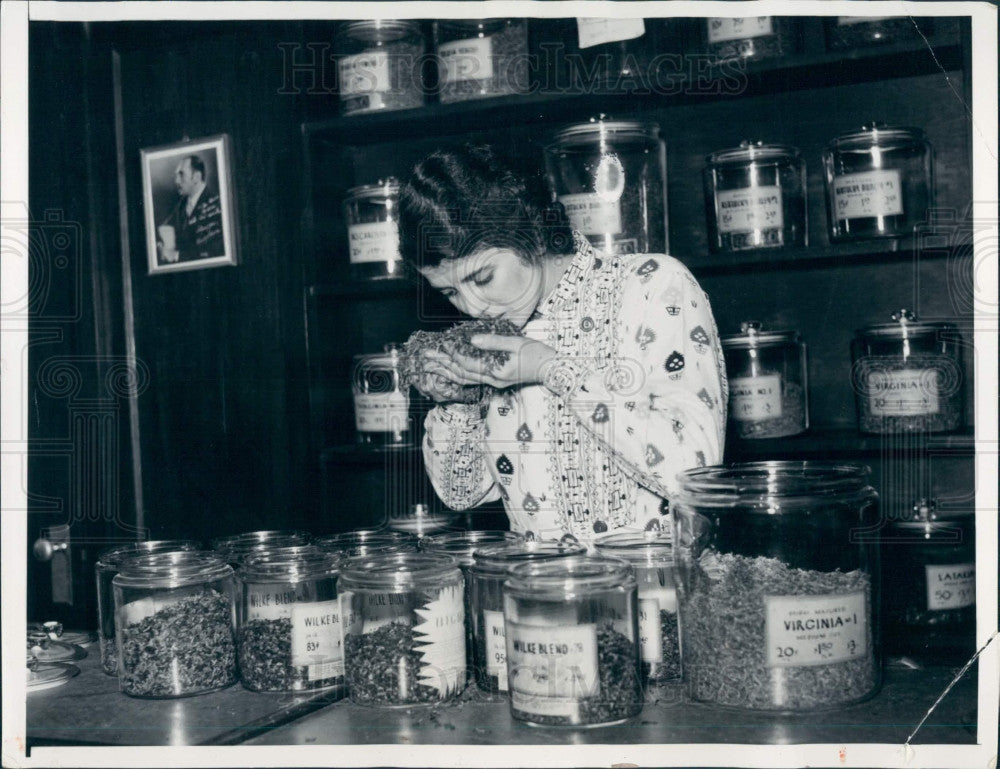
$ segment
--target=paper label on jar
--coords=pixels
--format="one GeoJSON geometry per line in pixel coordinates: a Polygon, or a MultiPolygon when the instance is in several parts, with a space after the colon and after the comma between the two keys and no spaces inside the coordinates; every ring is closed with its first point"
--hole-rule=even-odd
{"type": "Polygon", "coordinates": [[[471,80],[490,80],[493,76],[492,41],[490,37],[463,39],[442,44],[437,47],[438,54],[444,65],[442,73],[444,83],[452,83],[471,80]]]}
{"type": "Polygon", "coordinates": [[[341,626],[339,600],[318,602],[297,602],[291,609],[292,628],[291,633],[291,662],[294,667],[307,667],[307,680],[314,681],[344,675],[343,654],[343,635],[341,626]]]}
{"type": "Polygon", "coordinates": [[[408,418],[409,400],[406,394],[397,391],[386,393],[354,393],[354,401],[356,424],[356,429],[360,432],[402,432],[408,429],[408,418]]]}
{"type": "Polygon", "coordinates": [[[663,657],[662,639],[660,624],[660,616],[661,606],[659,601],[654,598],[650,599],[642,598],[638,600],[638,617],[641,657],[644,662],[656,663],[662,661],[663,657]]]}
{"type": "Polygon", "coordinates": [[[975,604],[975,565],[971,563],[949,565],[926,565],[927,599],[927,608],[932,611],[964,608],[975,604]]]}
{"type": "Polygon", "coordinates": [[[841,26],[880,21],[888,19],[899,18],[901,17],[881,16],[838,16],[836,23],[841,26]]]}
{"type": "Polygon", "coordinates": [[[718,207],[718,230],[723,233],[746,233],[768,229],[779,229],[783,227],[782,192],[779,186],[760,186],[749,188],[717,191],[716,195],[718,207]]]}
{"type": "Polygon", "coordinates": [[[354,600],[354,593],[350,592],[341,592],[338,597],[339,612],[341,620],[340,632],[341,634],[341,646],[344,647],[346,636],[350,634],[360,634],[362,630],[359,615],[355,609],[354,600]]]}
{"type": "Polygon", "coordinates": [[[758,17],[708,18],[708,39],[710,43],[716,43],[734,40],[739,40],[763,36],[772,34],[772,20],[770,16],[762,16],[758,17]]]}
{"type": "Polygon", "coordinates": [[[897,170],[880,170],[846,174],[833,178],[833,198],[836,217],[841,220],[899,215],[903,213],[901,173],[897,170]]]}
{"type": "Polygon", "coordinates": [[[466,668],[464,586],[460,584],[441,588],[436,598],[413,612],[421,619],[413,627],[415,643],[414,648],[422,655],[418,675],[419,682],[435,689],[445,697],[457,691],[460,685],[464,685],[466,668]]]}
{"type": "Polygon", "coordinates": [[[557,625],[541,626],[507,622],[507,650],[510,692],[522,695],[528,712],[540,714],[571,715],[579,699],[598,695],[600,691],[596,629],[596,624],[557,625]],[[543,707],[554,707],[568,711],[555,713],[539,710],[543,707]]]}
{"type": "Polygon", "coordinates": [[[350,264],[358,264],[376,262],[390,262],[400,259],[399,246],[399,234],[397,225],[393,222],[378,222],[352,225],[348,227],[349,252],[350,264]]]}
{"type": "Polygon", "coordinates": [[[620,200],[608,200],[594,193],[578,193],[558,196],[559,202],[563,204],[572,227],[585,235],[595,235],[614,234],[622,231],[622,222],[620,200]]]}
{"type": "Polygon", "coordinates": [[[733,378],[729,381],[731,413],[733,419],[739,421],[758,421],[782,416],[781,378],[779,374],[754,377],[733,378]]]}
{"type": "Polygon", "coordinates": [[[645,32],[644,22],[642,18],[577,18],[579,48],[584,49],[597,45],[634,39],[642,36],[645,32]]]}
{"type": "Polygon", "coordinates": [[[362,623],[361,633],[367,634],[387,625],[394,623],[410,625],[410,598],[408,594],[402,593],[370,593],[366,592],[361,594],[361,601],[364,607],[361,609],[362,623]]]}
{"type": "Polygon", "coordinates": [[[806,596],[765,596],[767,661],[769,667],[792,667],[825,665],[864,657],[867,652],[868,620],[864,592],[842,594],[806,596]]]}
{"type": "Polygon", "coordinates": [[[500,691],[508,691],[506,655],[506,644],[504,618],[503,613],[498,611],[483,610],[487,675],[497,677],[500,691]]]}
{"type": "Polygon", "coordinates": [[[124,614],[123,618],[126,625],[134,624],[162,610],[184,601],[202,595],[202,587],[192,587],[174,589],[154,597],[143,598],[126,604],[120,609],[124,614]]]}
{"type": "Polygon", "coordinates": [[[291,616],[297,600],[296,588],[271,585],[248,585],[245,589],[245,619],[250,620],[256,619],[267,620],[273,620],[285,618],[291,616]]]}
{"type": "Polygon", "coordinates": [[[869,374],[867,385],[871,415],[878,417],[913,416],[935,414],[939,413],[939,400],[936,386],[936,375],[923,370],[900,370],[898,371],[881,371],[869,374]]]}
{"type": "Polygon", "coordinates": [[[380,52],[370,52],[342,57],[338,63],[339,89],[341,99],[346,99],[353,96],[390,91],[389,60],[388,52],[380,52]]]}

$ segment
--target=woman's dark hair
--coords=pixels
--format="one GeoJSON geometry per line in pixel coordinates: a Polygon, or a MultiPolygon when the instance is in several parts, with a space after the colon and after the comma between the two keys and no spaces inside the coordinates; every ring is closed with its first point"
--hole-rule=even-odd
{"type": "Polygon", "coordinates": [[[536,262],[546,253],[571,254],[574,247],[572,235],[562,205],[551,202],[540,174],[520,174],[509,161],[502,160],[489,145],[467,145],[459,149],[435,151],[417,164],[400,190],[401,253],[411,266],[421,268],[438,266],[443,260],[462,258],[484,248],[511,248],[525,261],[536,262]]]}

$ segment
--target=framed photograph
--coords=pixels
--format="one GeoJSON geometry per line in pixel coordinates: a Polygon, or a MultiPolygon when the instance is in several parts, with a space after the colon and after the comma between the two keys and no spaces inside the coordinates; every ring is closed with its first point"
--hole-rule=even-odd
{"type": "Polygon", "coordinates": [[[223,134],[141,150],[146,240],[149,274],[173,272],[237,264],[235,236],[235,217],[230,170],[229,138],[223,134]]]}

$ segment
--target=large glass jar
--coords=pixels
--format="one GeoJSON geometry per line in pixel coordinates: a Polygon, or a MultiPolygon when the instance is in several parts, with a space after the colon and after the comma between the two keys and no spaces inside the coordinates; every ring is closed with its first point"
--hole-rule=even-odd
{"type": "Polygon", "coordinates": [[[748,709],[794,713],[846,706],[873,696],[880,683],[879,584],[879,553],[877,536],[863,537],[865,530],[875,531],[879,520],[877,493],[868,485],[869,469],[863,466],[804,462],[763,462],[692,469],[678,474],[679,491],[671,501],[680,616],[683,677],[690,696],[696,701],[748,709]]]}
{"type": "Polygon", "coordinates": [[[514,566],[524,563],[586,554],[586,547],[575,541],[541,540],[533,539],[491,546],[475,552],[468,576],[472,659],[471,663],[477,684],[482,691],[495,692],[508,691],[505,631],[503,608],[503,584],[514,566]]]}
{"type": "Polygon", "coordinates": [[[492,19],[459,19],[439,20],[434,23],[434,38],[438,60],[440,101],[444,104],[488,97],[528,93],[530,85],[527,26],[527,20],[522,18],[496,18],[492,19]]]}
{"type": "Polygon", "coordinates": [[[115,608],[119,685],[125,694],[142,698],[175,698],[218,690],[235,682],[237,675],[235,635],[236,592],[233,568],[218,554],[205,551],[173,551],[132,557],[122,562],[118,575],[112,580],[115,608]]]}
{"type": "Polygon", "coordinates": [[[598,538],[594,544],[598,554],[621,558],[631,565],[637,581],[640,653],[644,678],[657,683],[679,681],[681,676],[681,662],[672,540],[670,532],[658,528],[642,531],[621,531],[598,538]]]}
{"type": "Polygon", "coordinates": [[[349,256],[352,277],[361,280],[399,278],[402,273],[402,263],[399,248],[399,182],[391,177],[373,184],[359,186],[348,189],[343,205],[344,217],[347,228],[349,256]]]}
{"type": "Polygon", "coordinates": [[[247,555],[258,554],[277,548],[305,545],[309,543],[311,536],[308,532],[296,530],[257,530],[215,539],[210,542],[212,550],[221,556],[236,569],[247,555]]]}
{"type": "Polygon", "coordinates": [[[829,230],[831,241],[836,242],[874,238],[895,238],[912,235],[915,226],[922,222],[933,205],[932,149],[922,130],[915,128],[890,127],[876,122],[857,131],[838,136],[825,147],[823,153],[829,230]]]}
{"type": "Polygon", "coordinates": [[[777,16],[759,16],[755,17],[714,17],[705,19],[705,39],[707,52],[721,59],[746,59],[755,61],[782,57],[799,52],[802,42],[801,21],[793,17],[777,16]]]}
{"type": "Polygon", "coordinates": [[[763,331],[759,322],[749,321],[741,324],[741,333],[723,336],[720,341],[723,348],[729,386],[729,427],[731,434],[743,439],[761,439],[791,436],[805,432],[809,426],[806,346],[796,331],[763,331]]]}
{"type": "Polygon", "coordinates": [[[346,690],[344,675],[343,636],[337,592],[338,558],[314,547],[291,552],[280,552],[249,557],[237,572],[240,594],[240,605],[238,635],[238,659],[241,681],[250,691],[303,691],[339,687],[341,696],[346,690]]]}
{"type": "Polygon", "coordinates": [[[422,72],[424,41],[419,22],[412,21],[382,19],[346,22],[339,28],[335,40],[335,48],[338,59],[338,78],[341,109],[344,115],[358,114],[382,110],[396,110],[422,106],[424,102],[424,90],[422,72]]]}
{"type": "Polygon", "coordinates": [[[136,555],[183,550],[200,550],[200,543],[192,540],[154,540],[128,543],[109,548],[101,552],[95,565],[98,613],[98,636],[102,670],[109,675],[116,675],[118,663],[115,624],[114,600],[112,581],[117,574],[121,563],[126,559],[136,555]]]}
{"type": "Polygon", "coordinates": [[[455,698],[466,685],[464,582],[454,559],[443,555],[415,552],[368,558],[351,559],[344,564],[339,584],[342,616],[345,620],[345,663],[350,699],[357,704],[380,706],[406,706],[437,703],[455,698]]]}
{"type": "Polygon", "coordinates": [[[397,345],[386,345],[384,353],[379,354],[355,356],[352,383],[357,442],[374,446],[408,446],[412,440],[412,418],[409,412],[410,405],[409,388],[401,378],[401,359],[397,345]]]}
{"type": "Polygon", "coordinates": [[[903,308],[891,316],[893,322],[873,325],[856,331],[851,347],[853,364],[852,377],[860,432],[886,434],[914,432],[936,433],[956,430],[963,426],[963,377],[961,357],[961,337],[957,328],[949,323],[919,321],[914,314],[903,308]]]}
{"type": "Polygon", "coordinates": [[[836,16],[823,19],[828,50],[835,51],[865,46],[910,41],[922,41],[922,35],[930,35],[933,31],[933,20],[929,18],[915,18],[911,16],[836,16]]]}
{"type": "Polygon", "coordinates": [[[798,148],[776,144],[765,144],[759,141],[745,141],[737,148],[716,151],[707,156],[703,175],[709,246],[713,252],[730,252],[807,245],[806,169],[798,148]]]}
{"type": "Polygon", "coordinates": [[[641,712],[643,697],[639,667],[636,584],[631,568],[625,561],[598,556],[577,556],[524,564],[514,567],[503,587],[507,661],[511,714],[516,719],[536,725],[596,726],[621,722],[641,712]]]}
{"type": "Polygon", "coordinates": [[[668,245],[666,215],[666,152],[657,124],[628,121],[610,121],[602,118],[562,128],[545,150],[545,161],[549,182],[554,198],[563,204],[572,227],[588,238],[592,245],[606,253],[666,253],[668,245]]]}
{"type": "Polygon", "coordinates": [[[418,542],[417,538],[411,533],[394,531],[381,528],[378,529],[362,529],[316,538],[315,545],[326,551],[338,553],[347,558],[416,551],[418,542]]]}

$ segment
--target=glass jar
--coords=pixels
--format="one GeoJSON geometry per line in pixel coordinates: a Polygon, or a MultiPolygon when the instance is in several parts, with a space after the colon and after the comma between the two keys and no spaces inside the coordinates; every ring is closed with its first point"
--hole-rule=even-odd
{"type": "Polygon", "coordinates": [[[318,538],[315,541],[316,546],[326,551],[340,553],[344,558],[368,557],[377,555],[416,551],[418,539],[412,534],[379,528],[377,529],[361,529],[318,538]]]}
{"type": "Polygon", "coordinates": [[[705,37],[707,53],[722,59],[739,59],[760,60],[777,58],[796,53],[800,50],[802,40],[801,23],[798,18],[781,16],[759,16],[755,17],[714,17],[705,19],[705,37]]]}
{"type": "Polygon", "coordinates": [[[824,18],[823,22],[828,50],[839,51],[851,48],[902,42],[922,40],[921,35],[933,34],[933,20],[929,18],[915,19],[909,16],[838,16],[824,18]]]}
{"type": "Polygon", "coordinates": [[[112,581],[115,606],[119,685],[125,694],[142,698],[175,698],[218,690],[235,682],[237,675],[235,636],[235,573],[220,555],[205,551],[172,551],[131,557],[122,562],[118,573],[112,581]]]}
{"type": "Polygon", "coordinates": [[[823,149],[823,160],[826,182],[826,196],[830,237],[832,242],[838,242],[874,238],[897,238],[913,234],[914,227],[923,221],[929,208],[933,207],[932,149],[922,130],[914,128],[888,127],[882,123],[873,122],[860,130],[838,136],[823,149]]]}
{"type": "Polygon", "coordinates": [[[496,18],[492,19],[459,19],[439,20],[434,22],[434,39],[437,52],[440,102],[445,104],[487,97],[528,93],[530,86],[527,22],[524,18],[496,18]]]}
{"type": "Polygon", "coordinates": [[[348,189],[343,205],[343,213],[347,228],[351,276],[358,280],[371,280],[402,277],[402,264],[399,248],[399,182],[391,177],[373,184],[359,186],[348,189]]]}
{"type": "Polygon", "coordinates": [[[306,545],[310,542],[311,536],[308,532],[295,530],[258,530],[215,539],[211,541],[211,549],[226,559],[232,567],[237,568],[245,557],[252,554],[259,554],[277,548],[306,545]]]}
{"type": "Polygon", "coordinates": [[[388,525],[388,530],[406,533],[421,539],[426,536],[446,531],[452,527],[456,516],[432,512],[427,504],[422,503],[412,504],[404,514],[390,514],[388,525]]]}
{"type": "Polygon", "coordinates": [[[934,500],[920,500],[913,505],[913,516],[906,520],[892,521],[884,532],[882,542],[883,590],[885,609],[887,646],[891,645],[891,651],[908,654],[955,652],[968,657],[975,651],[976,600],[975,595],[975,515],[968,513],[944,514],[938,512],[934,500]]]}
{"type": "Polygon", "coordinates": [[[237,573],[240,592],[240,606],[237,650],[241,682],[250,691],[304,691],[337,687],[341,697],[345,692],[343,640],[337,591],[338,557],[315,548],[296,552],[277,552],[249,557],[237,573]]]}
{"type": "Polygon", "coordinates": [[[507,661],[511,713],[515,719],[535,725],[597,726],[621,722],[641,712],[643,697],[639,669],[636,581],[629,564],[619,559],[585,555],[523,564],[512,569],[503,589],[507,661]]]}
{"type": "Polygon", "coordinates": [[[743,141],[738,148],[717,151],[708,155],[703,175],[709,246],[713,252],[731,253],[746,250],[808,245],[805,165],[796,147],[752,141],[743,141]]]}
{"type": "Polygon", "coordinates": [[[471,639],[471,665],[479,689],[490,692],[504,692],[508,691],[505,632],[503,609],[503,584],[509,575],[511,568],[519,564],[548,559],[561,558],[586,554],[586,547],[575,541],[543,540],[529,540],[490,546],[477,551],[473,557],[473,563],[469,569],[467,585],[469,595],[471,639]]]}
{"type": "Polygon", "coordinates": [[[117,574],[122,561],[136,555],[184,550],[200,550],[200,543],[192,540],[155,540],[132,542],[106,549],[99,554],[95,567],[98,611],[98,636],[102,670],[109,675],[116,675],[118,666],[115,624],[114,601],[112,581],[117,574]]]}
{"type": "Polygon", "coordinates": [[[380,706],[408,706],[454,700],[466,683],[464,583],[454,558],[438,554],[413,552],[369,558],[352,559],[344,563],[339,585],[342,615],[345,619],[345,663],[350,699],[357,704],[380,706]]]}
{"type": "Polygon", "coordinates": [[[553,197],[563,204],[572,227],[587,237],[594,247],[607,253],[666,253],[668,245],[666,217],[666,152],[657,124],[628,121],[608,121],[602,116],[585,123],[571,125],[557,132],[553,142],[545,148],[545,164],[553,197]]]}
{"type": "MultiPolygon", "coordinates": [[[[600,17],[575,18],[578,56],[569,60],[581,69],[573,74],[573,83],[586,83],[599,86],[605,85],[612,90],[620,90],[625,83],[660,83],[658,65],[669,54],[680,54],[683,49],[685,19],[600,17]]],[[[666,66],[676,66],[676,62],[671,62],[666,66]]]]}
{"type": "Polygon", "coordinates": [[[892,322],[872,325],[856,331],[851,347],[853,364],[852,377],[860,432],[882,434],[914,432],[948,432],[963,426],[963,376],[961,356],[961,337],[957,328],[951,323],[918,321],[915,315],[905,308],[891,315],[892,322]]]}
{"type": "Polygon", "coordinates": [[[808,430],[807,363],[807,350],[798,333],[793,331],[762,331],[760,322],[750,321],[741,324],[741,333],[723,336],[721,340],[729,385],[729,429],[731,434],[743,439],[761,439],[783,437],[800,434],[808,430]]]}
{"type": "Polygon", "coordinates": [[[382,19],[344,22],[335,36],[335,50],[338,57],[338,79],[341,110],[344,115],[360,114],[382,110],[395,110],[419,107],[424,104],[424,89],[422,75],[424,41],[419,22],[412,21],[382,19]]]}
{"type": "Polygon", "coordinates": [[[383,354],[361,355],[355,356],[352,383],[357,442],[371,446],[394,447],[409,446],[412,441],[412,419],[409,412],[410,405],[409,388],[401,377],[401,358],[398,346],[391,344],[385,346],[383,354]]]}
{"type": "Polygon", "coordinates": [[[601,555],[623,559],[631,565],[637,582],[640,655],[644,679],[658,683],[679,681],[681,677],[681,662],[672,540],[669,532],[657,527],[646,531],[623,531],[600,537],[594,543],[596,552],[601,555]]]}
{"type": "Polygon", "coordinates": [[[679,491],[672,499],[684,681],[692,699],[721,706],[794,713],[846,706],[872,696],[880,684],[878,536],[858,536],[866,530],[875,531],[879,520],[878,495],[868,484],[869,470],[863,466],[813,462],[764,462],[692,469],[678,474],[679,491]]]}

